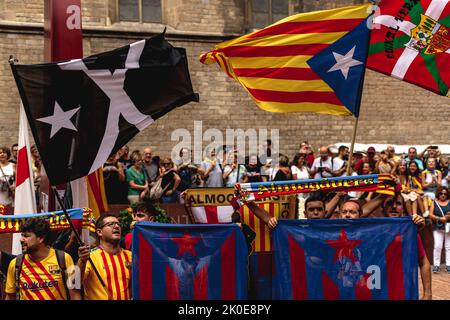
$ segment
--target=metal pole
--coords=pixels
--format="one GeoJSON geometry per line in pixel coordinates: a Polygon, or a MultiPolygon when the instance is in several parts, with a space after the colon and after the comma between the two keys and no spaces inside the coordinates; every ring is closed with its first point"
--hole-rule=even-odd
{"type": "MultiPolygon", "coordinates": [[[[84,244],[81,239],[69,215],[55,186],[52,185],[51,187],[53,191],[54,192],[58,202],[61,207],[63,212],[67,219],[71,228],[74,233],[77,240],[80,246],[83,246],[84,244]]],[[[89,257],[88,261],[90,262],[93,269],[98,278],[109,297],[109,292],[107,289],[105,284],[98,271],[90,257],[89,257]]]]}

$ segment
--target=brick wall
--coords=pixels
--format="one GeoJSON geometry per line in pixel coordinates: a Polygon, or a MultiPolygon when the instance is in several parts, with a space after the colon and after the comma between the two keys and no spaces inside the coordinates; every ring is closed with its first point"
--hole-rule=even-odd
{"type": "MultiPolygon", "coordinates": [[[[130,142],[131,149],[152,145],[155,154],[167,156],[178,141],[171,141],[171,134],[176,129],[185,128],[193,135],[194,121],[203,121],[203,132],[210,128],[218,128],[224,135],[226,129],[272,128],[279,129],[281,152],[292,156],[301,141],[307,139],[316,148],[321,145],[351,140],[353,119],[327,115],[303,114],[281,114],[269,113],[257,108],[243,88],[224,74],[216,65],[204,66],[198,60],[199,54],[214,48],[214,43],[208,38],[183,38],[177,37],[170,40],[176,46],[184,46],[187,50],[191,75],[194,88],[200,95],[200,103],[191,103],[159,119],[130,142]]],[[[357,137],[358,143],[426,144],[447,144],[450,131],[447,121],[450,111],[448,99],[374,72],[367,71],[357,137]]],[[[9,145],[16,142],[18,130],[18,95],[7,61],[9,54],[13,54],[23,63],[37,63],[43,61],[43,32],[31,33],[5,30],[0,27],[0,61],[4,61],[0,68],[0,145],[9,145]]],[[[232,0],[198,0],[192,1],[170,0],[163,3],[166,18],[177,31],[184,31],[228,33],[241,32],[244,23],[242,1],[232,0]]],[[[116,24],[108,25],[106,16],[113,5],[106,0],[84,0],[83,26],[115,30],[116,24]]],[[[84,44],[85,55],[101,52],[135,41],[135,36],[131,33],[116,35],[110,32],[107,36],[85,35],[84,44]]],[[[0,10],[15,10],[16,21],[21,22],[26,15],[28,23],[42,20],[43,1],[26,1],[26,5],[19,6],[16,0],[0,0],[0,10]]],[[[321,1],[305,0],[302,4],[309,10],[339,6],[353,3],[353,1],[321,1]]],[[[140,30],[155,31],[154,27],[140,24],[140,30]]],[[[169,40],[172,33],[168,30],[169,40]]],[[[202,142],[205,147],[209,142],[202,142]]]]}

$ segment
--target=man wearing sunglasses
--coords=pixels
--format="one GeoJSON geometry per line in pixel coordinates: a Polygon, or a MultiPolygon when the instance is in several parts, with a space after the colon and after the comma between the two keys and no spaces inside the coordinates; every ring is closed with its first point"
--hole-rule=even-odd
{"type": "MultiPolygon", "coordinates": [[[[133,218],[133,220],[130,226],[130,227],[132,231],[134,227],[137,222],[142,221],[155,221],[155,218],[157,214],[157,212],[155,208],[151,203],[142,201],[144,202],[139,202],[135,208],[132,214],[133,218]]],[[[131,250],[132,240],[132,234],[131,232],[127,234],[126,233],[124,240],[124,245],[125,249],[130,250],[131,250]]]]}
{"type": "Polygon", "coordinates": [[[87,300],[131,300],[131,252],[127,250],[121,249],[120,244],[122,227],[117,217],[112,214],[105,214],[98,219],[96,223],[96,233],[99,243],[98,248],[91,251],[88,246],[81,246],[79,249],[79,259],[78,264],[84,289],[84,298],[87,300]],[[90,262],[89,256],[105,285],[102,285],[90,262]]]}

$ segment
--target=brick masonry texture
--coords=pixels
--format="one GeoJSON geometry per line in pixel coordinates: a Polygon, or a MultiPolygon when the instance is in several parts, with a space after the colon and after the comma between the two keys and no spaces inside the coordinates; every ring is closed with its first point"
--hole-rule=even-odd
{"type": "MultiPolygon", "coordinates": [[[[224,37],[245,33],[244,1],[234,0],[195,0],[191,1],[173,0],[163,1],[163,19],[168,28],[168,38],[173,45],[187,48],[190,73],[195,91],[200,94],[200,103],[190,103],[162,117],[132,140],[129,144],[131,150],[152,146],[156,155],[167,156],[178,141],[171,141],[171,134],[175,129],[185,128],[193,135],[194,121],[202,121],[203,132],[210,128],[217,128],[225,135],[225,129],[280,129],[280,152],[293,156],[302,140],[308,140],[316,149],[320,146],[343,141],[351,141],[354,118],[301,113],[283,114],[271,113],[258,109],[244,89],[233,80],[228,78],[216,65],[205,66],[198,61],[199,55],[214,48],[215,43],[206,37],[173,37],[178,32],[195,33],[216,33],[224,37]]],[[[366,76],[356,143],[426,144],[447,144],[450,133],[448,121],[450,115],[449,100],[417,87],[368,70],[366,76]]],[[[42,32],[26,32],[19,28],[15,31],[1,26],[13,22],[28,25],[32,23],[43,24],[43,0],[30,0],[26,1],[0,0],[0,62],[0,96],[0,144],[9,146],[17,141],[19,97],[7,61],[10,54],[14,54],[22,63],[39,63],[44,60],[43,51],[44,40],[42,32]]],[[[84,34],[84,54],[89,55],[112,49],[135,41],[138,36],[132,32],[115,34],[113,30],[131,30],[150,33],[159,32],[164,28],[162,24],[115,23],[112,13],[115,7],[115,0],[82,0],[83,28],[95,28],[108,31],[108,36],[92,33],[84,34]]],[[[329,1],[303,0],[296,3],[298,10],[308,11],[338,7],[362,2],[345,0],[329,1]]],[[[210,142],[204,141],[203,147],[210,142]]]]}

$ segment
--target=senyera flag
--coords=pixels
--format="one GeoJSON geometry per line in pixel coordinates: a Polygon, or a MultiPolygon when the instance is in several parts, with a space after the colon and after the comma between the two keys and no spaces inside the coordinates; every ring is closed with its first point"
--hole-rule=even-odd
{"type": "Polygon", "coordinates": [[[107,158],[157,119],[174,109],[192,101],[198,101],[198,95],[193,92],[188,67],[185,49],[173,47],[162,34],[107,52],[81,59],[52,63],[33,65],[12,65],[13,74],[21,96],[32,132],[47,174],[52,185],[58,185],[88,175],[103,165],[107,158]]]}
{"type": "Polygon", "coordinates": [[[373,21],[367,67],[374,70],[421,87],[444,96],[449,96],[450,76],[450,4],[449,0],[382,0],[373,21]]]}
{"type": "Polygon", "coordinates": [[[247,298],[247,253],[247,247],[243,233],[236,224],[220,225],[183,225],[163,224],[147,222],[138,222],[133,231],[133,260],[132,281],[133,299],[142,300],[234,300],[247,298]]]}
{"type": "MultiPolygon", "coordinates": [[[[186,190],[185,202],[187,211],[191,216],[192,222],[200,224],[212,224],[231,223],[234,209],[231,203],[234,196],[234,188],[195,188],[186,190]]],[[[255,216],[251,210],[246,206],[241,206],[239,210],[241,222],[246,224],[255,232],[256,236],[252,246],[252,252],[268,252],[272,250],[270,235],[270,230],[264,222],[255,216]]],[[[270,216],[278,218],[288,218],[293,219],[295,215],[296,200],[295,196],[279,196],[271,198],[263,199],[258,199],[257,205],[266,210],[270,216]]]]}
{"type": "Polygon", "coordinates": [[[370,22],[367,18],[372,14],[372,5],[361,5],[307,13],[302,13],[285,18],[263,29],[217,45],[214,50],[201,55],[200,61],[205,64],[217,63],[224,72],[243,86],[261,109],[273,112],[309,112],[339,115],[359,115],[360,101],[370,35],[370,22]]]}
{"type": "Polygon", "coordinates": [[[244,202],[269,197],[301,193],[306,193],[319,191],[326,192],[341,192],[360,191],[375,192],[390,195],[395,195],[396,183],[389,174],[380,174],[378,175],[365,175],[357,176],[335,177],[320,179],[296,180],[268,182],[252,183],[237,183],[236,186],[238,193],[239,200],[244,202]]]}
{"type": "Polygon", "coordinates": [[[389,218],[313,220],[281,220],[273,232],[275,267],[275,277],[273,281],[273,291],[275,299],[312,300],[414,300],[418,299],[418,267],[417,228],[409,216],[398,218],[389,218]]]}

